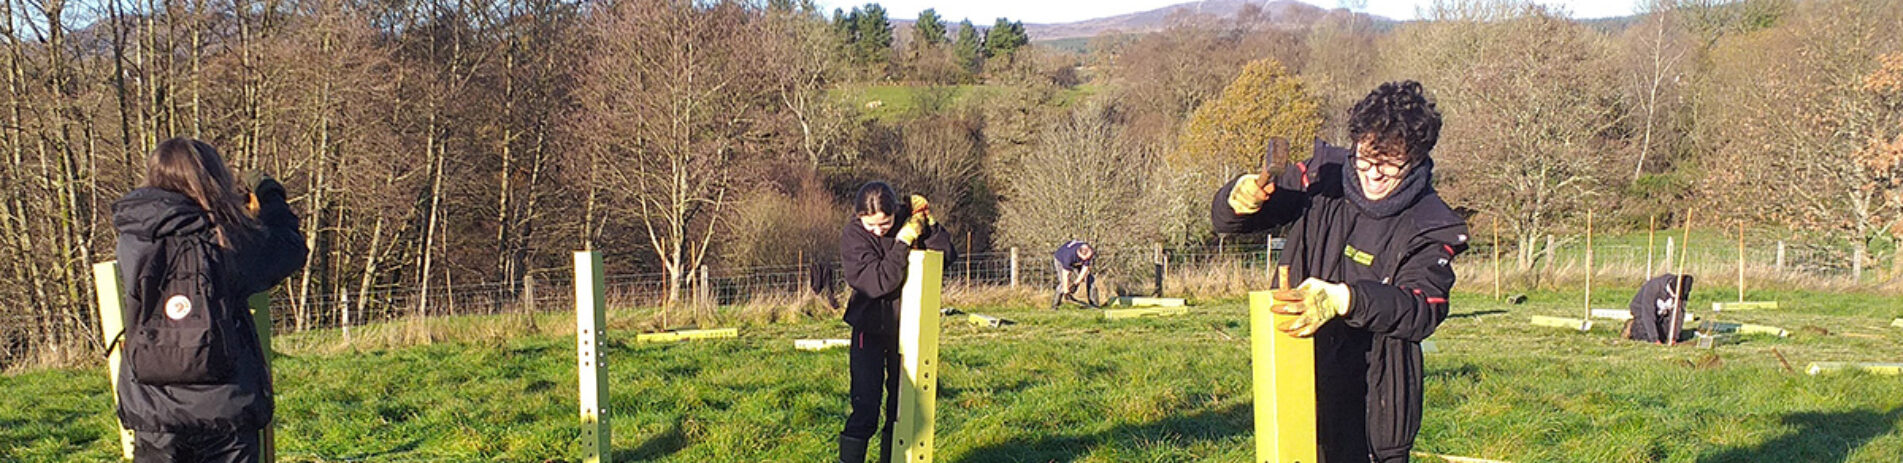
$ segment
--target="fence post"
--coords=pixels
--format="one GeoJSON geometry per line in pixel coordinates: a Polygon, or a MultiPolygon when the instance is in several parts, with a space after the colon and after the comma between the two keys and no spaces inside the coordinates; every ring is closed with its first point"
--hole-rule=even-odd
{"type": "Polygon", "coordinates": [[[1658,240],[1659,215],[1654,214],[1650,219],[1646,219],[1646,280],[1652,279],[1652,248],[1654,248],[1654,240],[1658,240]]]}
{"type": "Polygon", "coordinates": [[[1745,257],[1745,227],[1741,221],[1739,225],[1738,246],[1738,302],[1745,302],[1745,296],[1746,286],[1745,279],[1745,266],[1746,262],[1745,257]]]}
{"type": "Polygon", "coordinates": [[[1166,274],[1167,263],[1167,259],[1164,254],[1162,243],[1158,242],[1153,244],[1153,263],[1155,271],[1155,279],[1154,283],[1155,291],[1154,297],[1162,297],[1164,294],[1164,282],[1166,274]]]}
{"type": "Polygon", "coordinates": [[[1493,291],[1492,298],[1496,301],[1501,300],[1501,294],[1502,276],[1500,268],[1501,255],[1500,236],[1498,230],[1498,225],[1499,221],[1497,218],[1492,221],[1492,239],[1489,246],[1492,247],[1492,261],[1493,291]]]}
{"type": "Polygon", "coordinates": [[[1659,273],[1682,273],[1675,264],[1674,255],[1676,252],[1675,238],[1668,235],[1666,240],[1663,258],[1660,264],[1660,268],[1659,273]]]}
{"type": "MultiPolygon", "coordinates": [[[[273,325],[270,307],[270,300],[268,292],[260,292],[250,296],[247,303],[253,319],[264,361],[264,370],[267,378],[272,377],[271,360],[273,356],[271,337],[273,325]]],[[[259,462],[264,463],[275,463],[275,418],[270,422],[265,423],[260,432],[260,455],[259,462]]]]}
{"type": "Polygon", "coordinates": [[[1853,254],[1853,274],[1854,282],[1859,283],[1862,281],[1863,265],[1865,254],[1865,250],[1862,245],[1858,245],[1853,254]]]}
{"type": "Polygon", "coordinates": [[[352,305],[350,301],[350,294],[347,290],[341,293],[340,319],[341,317],[342,333],[344,342],[348,343],[350,339],[351,320],[350,315],[352,305]]]}
{"type": "Polygon", "coordinates": [[[1017,247],[1010,247],[1009,266],[1010,287],[1015,288],[1019,285],[1019,251],[1017,247]]]}
{"type": "MultiPolygon", "coordinates": [[[[121,277],[116,260],[94,264],[93,266],[102,340],[109,349],[108,362],[108,370],[115,409],[118,401],[117,386],[123,350],[112,348],[114,339],[124,330],[121,295],[122,289],[121,277]]],[[[118,430],[121,446],[123,460],[130,460],[133,456],[133,431],[122,426],[118,430]]],[[[114,424],[119,424],[115,414],[114,424]]]]}
{"type": "Polygon", "coordinates": [[[1786,243],[1780,239],[1776,244],[1775,264],[1774,271],[1780,276],[1782,276],[1786,261],[1786,243]]]}
{"type": "Polygon", "coordinates": [[[1273,250],[1273,233],[1265,234],[1264,251],[1265,260],[1264,269],[1265,280],[1270,281],[1274,281],[1274,274],[1276,266],[1273,250]]]}
{"type": "Polygon", "coordinates": [[[607,377],[601,351],[601,329],[605,327],[605,297],[604,272],[601,254],[596,251],[579,251],[574,254],[575,275],[574,280],[576,308],[580,415],[583,437],[583,461],[590,463],[610,462],[612,458],[612,451],[607,409],[603,407],[607,402],[607,377]]]}
{"type": "Polygon", "coordinates": [[[895,447],[892,452],[895,460],[910,463],[932,463],[934,454],[935,408],[937,389],[938,342],[942,288],[943,254],[936,251],[912,251],[908,257],[908,276],[902,289],[899,340],[901,363],[900,385],[894,435],[895,447]]]}

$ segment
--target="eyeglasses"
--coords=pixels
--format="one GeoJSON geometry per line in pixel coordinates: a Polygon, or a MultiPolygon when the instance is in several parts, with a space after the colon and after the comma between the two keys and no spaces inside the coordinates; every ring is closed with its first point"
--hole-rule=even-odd
{"type": "Polygon", "coordinates": [[[1397,162],[1390,161],[1376,162],[1369,159],[1379,157],[1381,153],[1370,153],[1363,149],[1357,149],[1354,159],[1354,165],[1357,170],[1364,173],[1373,170],[1386,177],[1392,177],[1399,176],[1410,163],[1404,160],[1397,162]]]}

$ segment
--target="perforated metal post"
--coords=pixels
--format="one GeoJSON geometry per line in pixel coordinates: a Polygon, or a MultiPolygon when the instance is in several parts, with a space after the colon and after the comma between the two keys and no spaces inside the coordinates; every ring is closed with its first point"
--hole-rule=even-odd
{"type": "Polygon", "coordinates": [[[943,260],[942,253],[935,251],[912,251],[909,256],[908,275],[902,291],[899,341],[902,369],[898,399],[899,405],[894,436],[896,461],[908,463],[929,463],[933,460],[937,371],[943,260]]]}
{"type": "Polygon", "coordinates": [[[1312,463],[1318,461],[1316,424],[1317,418],[1315,380],[1314,347],[1311,339],[1294,337],[1276,330],[1274,326],[1296,316],[1274,314],[1271,309],[1273,291],[1250,292],[1250,307],[1256,453],[1254,462],[1263,463],[1312,463]]]}
{"type": "MultiPolygon", "coordinates": [[[[121,295],[122,290],[121,275],[116,261],[96,263],[93,267],[103,345],[112,346],[114,340],[124,329],[121,295]]],[[[108,357],[108,371],[115,407],[118,399],[117,388],[123,349],[113,348],[108,357]]],[[[133,457],[133,431],[122,427],[118,428],[123,458],[129,460],[133,457]]],[[[114,423],[118,422],[115,412],[114,423]]]]}
{"type": "MultiPolygon", "coordinates": [[[[272,376],[272,369],[271,362],[273,355],[271,337],[273,326],[270,307],[270,298],[268,292],[259,292],[248,297],[247,304],[254,323],[264,360],[264,370],[267,378],[272,376]]],[[[260,432],[260,463],[271,463],[275,461],[275,420],[264,425],[260,432]]]]}
{"type": "Polygon", "coordinates": [[[575,252],[575,290],[577,330],[580,418],[582,426],[583,461],[590,463],[610,462],[612,458],[611,436],[607,410],[604,405],[608,396],[605,367],[601,352],[603,334],[601,330],[605,325],[605,289],[601,255],[594,251],[575,252]]]}

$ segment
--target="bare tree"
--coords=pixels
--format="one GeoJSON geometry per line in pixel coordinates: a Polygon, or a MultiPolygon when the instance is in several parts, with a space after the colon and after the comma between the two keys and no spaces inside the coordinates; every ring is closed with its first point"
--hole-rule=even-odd
{"type": "Polygon", "coordinates": [[[1434,14],[1435,21],[1404,26],[1381,47],[1394,75],[1418,76],[1448,120],[1435,153],[1441,186],[1449,200],[1500,218],[1519,243],[1521,267],[1532,265],[1534,241],[1566,220],[1600,191],[1608,163],[1619,160],[1624,141],[1611,134],[1623,117],[1610,61],[1610,47],[1603,35],[1539,6],[1500,2],[1453,5],[1440,4],[1434,14]]]}
{"type": "Polygon", "coordinates": [[[749,6],[731,1],[708,4],[670,0],[637,0],[615,4],[594,27],[592,64],[582,73],[579,93],[583,103],[576,120],[590,158],[589,169],[604,188],[596,192],[611,199],[612,211],[636,217],[668,280],[668,304],[678,303],[687,273],[703,266],[733,191],[744,187],[745,168],[760,113],[778,99],[762,69],[763,59],[758,53],[758,19],[749,6]]]}

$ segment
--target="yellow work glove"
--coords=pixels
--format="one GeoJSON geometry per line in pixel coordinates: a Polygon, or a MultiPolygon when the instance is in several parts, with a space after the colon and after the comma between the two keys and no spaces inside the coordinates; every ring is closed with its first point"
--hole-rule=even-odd
{"type": "Polygon", "coordinates": [[[1258,183],[1264,180],[1255,174],[1242,175],[1238,180],[1229,195],[1228,202],[1234,212],[1239,215],[1251,215],[1259,212],[1261,204],[1268,199],[1269,194],[1273,191],[1273,183],[1269,184],[1266,188],[1258,183]]]}
{"type": "Polygon", "coordinates": [[[909,201],[912,211],[912,216],[924,216],[927,225],[937,225],[935,218],[930,215],[930,207],[926,198],[921,195],[914,194],[909,197],[909,201]]]}
{"type": "Polygon", "coordinates": [[[1328,282],[1313,278],[1309,278],[1292,291],[1278,292],[1276,299],[1288,302],[1283,304],[1272,304],[1271,309],[1277,313],[1300,316],[1281,325],[1278,329],[1293,336],[1300,337],[1311,336],[1328,321],[1347,314],[1350,309],[1351,291],[1347,285],[1328,282]],[[1299,297],[1299,302],[1292,301],[1299,297]]]}
{"type": "Polygon", "coordinates": [[[904,223],[895,238],[899,241],[911,246],[927,229],[929,218],[927,214],[919,213],[915,213],[904,223]]]}

